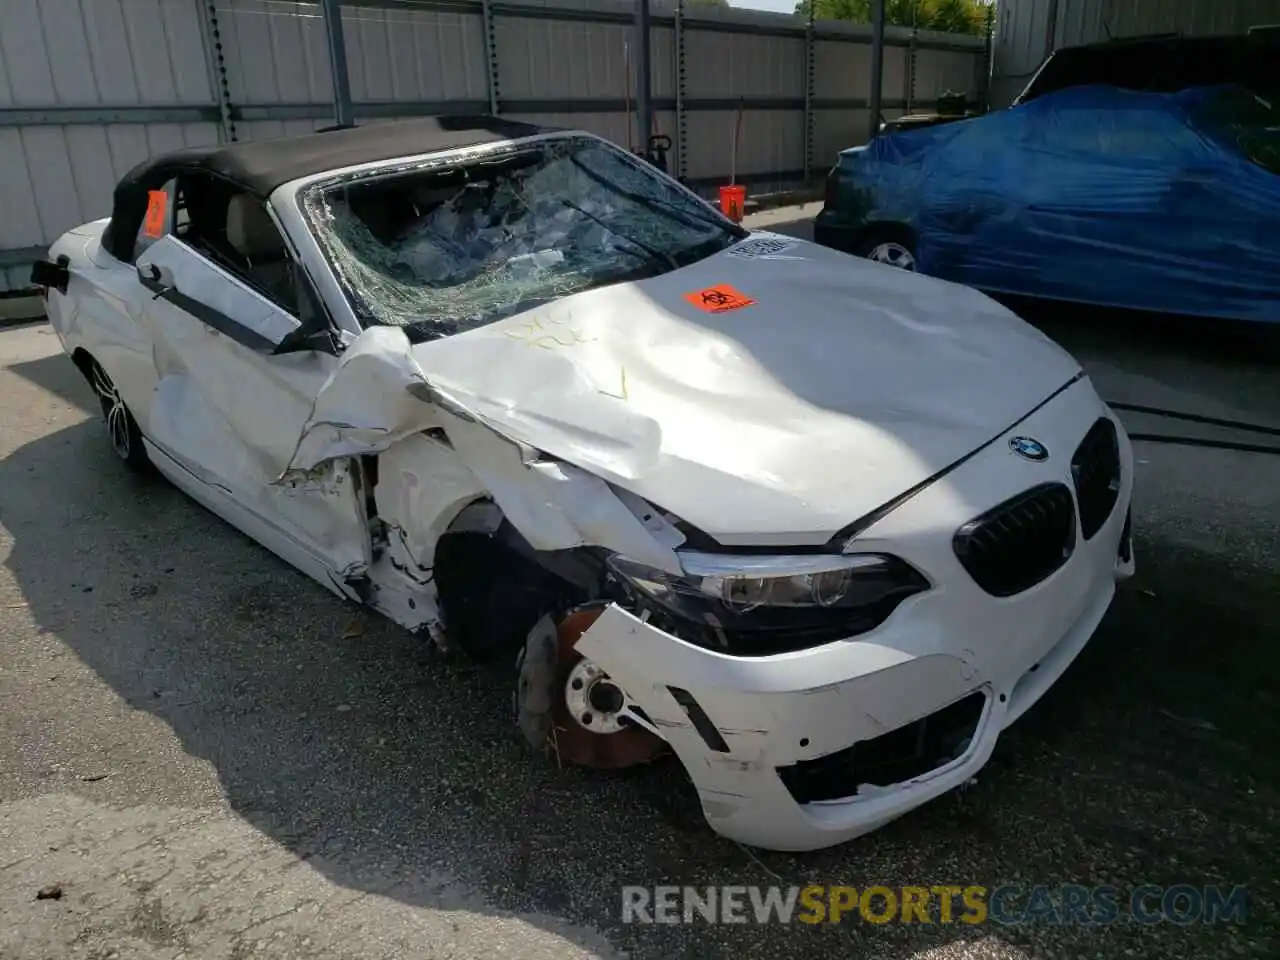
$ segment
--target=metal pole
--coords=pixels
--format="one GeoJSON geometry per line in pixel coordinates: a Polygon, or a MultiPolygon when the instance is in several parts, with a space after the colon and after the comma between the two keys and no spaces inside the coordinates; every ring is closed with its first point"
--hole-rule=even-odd
{"type": "Polygon", "coordinates": [[[349,127],[354,125],[343,30],[341,16],[341,7],[340,0],[320,0],[327,34],[334,97],[335,121],[337,127],[349,127]]]}
{"type": "Polygon", "coordinates": [[[907,57],[906,80],[906,114],[910,115],[914,108],[918,59],[919,23],[918,25],[919,3],[912,7],[912,28],[907,57]]]}
{"type": "Polygon", "coordinates": [[[220,120],[219,127],[220,142],[233,142],[237,140],[237,135],[230,93],[230,87],[225,58],[221,29],[214,0],[206,0],[205,7],[206,17],[202,34],[211,56],[212,79],[217,93],[220,120]]]}
{"type": "Polygon", "coordinates": [[[1053,53],[1056,45],[1056,32],[1059,8],[1059,0],[1049,0],[1046,17],[1046,28],[1043,59],[1047,59],[1049,55],[1053,53]]]}
{"type": "Polygon", "coordinates": [[[496,29],[490,0],[482,0],[481,6],[482,20],[482,28],[485,34],[487,88],[490,114],[497,116],[499,112],[499,77],[496,29]]]}
{"type": "Polygon", "coordinates": [[[810,181],[812,171],[815,125],[813,106],[815,87],[815,16],[813,0],[809,1],[805,32],[805,87],[804,110],[804,179],[806,186],[810,181]]]}
{"type": "Polygon", "coordinates": [[[993,4],[987,7],[985,19],[985,34],[983,51],[982,72],[980,80],[980,100],[982,113],[990,112],[994,46],[995,9],[993,4]]]}
{"type": "Polygon", "coordinates": [[[639,135],[639,147],[647,157],[649,150],[649,143],[653,130],[653,114],[651,92],[651,21],[649,0],[636,0],[635,22],[637,34],[637,57],[638,63],[637,88],[639,135]]]}
{"type": "Polygon", "coordinates": [[[686,179],[687,114],[685,108],[687,72],[685,40],[684,15],[685,0],[677,0],[674,12],[674,31],[676,70],[675,86],[676,96],[676,178],[682,182],[686,179]]]}
{"type": "Polygon", "coordinates": [[[872,16],[872,54],[870,100],[869,105],[870,118],[868,139],[874,139],[879,132],[882,97],[883,59],[885,23],[885,0],[871,0],[872,16]]]}

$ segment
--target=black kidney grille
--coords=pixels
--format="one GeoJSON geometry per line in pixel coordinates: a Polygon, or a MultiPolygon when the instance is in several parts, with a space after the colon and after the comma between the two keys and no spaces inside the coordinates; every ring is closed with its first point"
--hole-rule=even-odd
{"type": "Polygon", "coordinates": [[[1090,429],[1075,451],[1070,465],[1078,501],[1082,536],[1088,541],[1099,531],[1113,511],[1119,495],[1121,480],[1118,436],[1114,422],[1107,418],[1100,418],[1090,429]]]}
{"type": "Polygon", "coordinates": [[[1071,492],[1063,483],[1046,483],[1030,489],[1004,502],[962,526],[953,537],[953,548],[962,565],[983,590],[997,597],[1013,596],[1042,581],[1065,563],[1075,547],[1075,508],[1071,492]]]}

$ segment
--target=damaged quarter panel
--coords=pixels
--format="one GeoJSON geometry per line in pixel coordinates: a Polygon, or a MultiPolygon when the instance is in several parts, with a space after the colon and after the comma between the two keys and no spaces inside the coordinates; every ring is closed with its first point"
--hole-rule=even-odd
{"type": "Polygon", "coordinates": [[[71,262],[72,273],[66,296],[51,292],[45,313],[68,354],[82,348],[102,364],[139,422],[145,424],[149,413],[156,375],[153,353],[155,346],[134,305],[137,284],[133,274],[111,268],[110,257],[101,250],[101,234],[108,221],[99,219],[64,234],[49,250],[49,259],[67,256],[71,262]]]}

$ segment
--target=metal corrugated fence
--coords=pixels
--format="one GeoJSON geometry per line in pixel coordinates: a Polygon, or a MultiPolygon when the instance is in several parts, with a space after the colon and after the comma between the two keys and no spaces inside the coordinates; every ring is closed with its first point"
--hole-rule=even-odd
{"type": "MultiPolygon", "coordinates": [[[[112,188],[122,174],[147,156],[180,147],[276,136],[314,129],[333,122],[332,85],[324,20],[318,4],[280,0],[0,0],[0,290],[24,288],[31,263],[63,230],[108,213],[112,188]]],[[[583,128],[633,147],[635,38],[631,4],[625,0],[349,0],[341,10],[355,115],[362,123],[447,112],[497,112],[513,118],[583,128]]],[[[865,139],[870,82],[870,27],[771,15],[700,8],[693,14],[671,3],[654,3],[651,66],[655,125],[675,143],[672,169],[696,185],[720,182],[731,170],[730,137],[737,108],[743,110],[743,139],[737,163],[738,178],[761,189],[793,185],[808,173],[821,176],[839,149],[865,139]]],[[[974,92],[984,88],[982,39],[891,29],[886,31],[883,90],[886,117],[951,90],[974,92]]]]}
{"type": "Polygon", "coordinates": [[[1007,105],[1024,87],[1052,49],[1106,40],[1150,34],[1176,32],[1189,36],[1245,33],[1249,26],[1280,23],[1280,0],[998,0],[991,102],[993,106],[1007,105]]]}

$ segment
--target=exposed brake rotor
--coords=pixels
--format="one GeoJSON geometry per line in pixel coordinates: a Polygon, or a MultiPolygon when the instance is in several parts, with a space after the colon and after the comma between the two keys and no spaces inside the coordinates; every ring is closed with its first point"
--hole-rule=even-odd
{"type": "Polygon", "coordinates": [[[550,674],[550,726],[545,740],[561,762],[597,769],[618,769],[652,761],[667,749],[662,739],[635,724],[626,714],[626,695],[599,666],[586,659],[573,648],[581,637],[602,612],[599,607],[572,610],[556,624],[554,644],[555,662],[550,674]]]}

